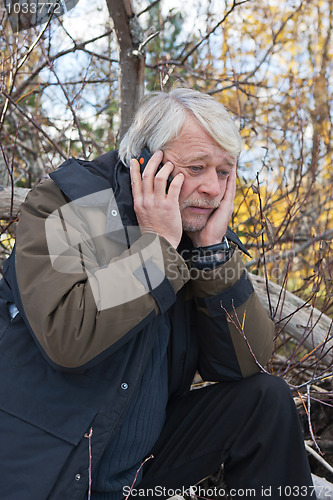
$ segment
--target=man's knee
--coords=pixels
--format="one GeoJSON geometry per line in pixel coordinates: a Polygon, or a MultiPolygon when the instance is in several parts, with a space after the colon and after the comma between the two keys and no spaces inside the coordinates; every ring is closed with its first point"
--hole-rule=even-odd
{"type": "Polygon", "coordinates": [[[245,380],[252,381],[256,385],[258,389],[264,392],[268,391],[269,393],[272,392],[277,395],[281,395],[283,396],[291,394],[288,384],[280,377],[264,373],[259,373],[245,380]]]}
{"type": "Polygon", "coordinates": [[[236,382],[226,383],[219,383],[193,392],[196,392],[195,396],[199,397],[202,390],[201,396],[204,396],[204,409],[211,411],[213,407],[215,412],[219,412],[226,413],[226,406],[237,415],[241,414],[245,415],[260,414],[274,417],[282,414],[284,416],[290,415],[295,416],[296,410],[289,387],[283,379],[269,374],[260,373],[236,382]]]}
{"type": "Polygon", "coordinates": [[[258,404],[262,404],[267,410],[272,410],[272,411],[285,414],[289,410],[294,414],[296,411],[291,391],[287,383],[282,378],[267,374],[258,374],[248,379],[250,387],[248,389],[258,401],[258,404]]]}

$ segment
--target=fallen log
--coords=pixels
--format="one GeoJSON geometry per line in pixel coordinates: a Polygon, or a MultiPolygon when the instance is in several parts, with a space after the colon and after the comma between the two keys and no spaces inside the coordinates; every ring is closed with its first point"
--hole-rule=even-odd
{"type": "MultiPolygon", "coordinates": [[[[333,365],[333,327],[332,320],[322,312],[311,305],[306,303],[295,295],[284,289],[279,285],[269,281],[268,286],[270,301],[273,311],[274,320],[277,324],[279,329],[287,333],[303,345],[309,352],[314,350],[314,354],[327,366],[333,365]]],[[[266,310],[269,314],[269,302],[265,279],[262,277],[249,273],[253,286],[266,310]]]]}
{"type": "Polygon", "coordinates": [[[317,499],[318,500],[333,500],[333,484],[328,481],[324,478],[316,476],[317,475],[312,474],[312,478],[314,486],[317,499]]]}
{"type": "Polygon", "coordinates": [[[31,189],[25,188],[19,188],[15,187],[12,195],[11,187],[6,187],[0,186],[0,220],[8,220],[15,219],[19,211],[20,206],[25,199],[30,190],[31,189]]]}

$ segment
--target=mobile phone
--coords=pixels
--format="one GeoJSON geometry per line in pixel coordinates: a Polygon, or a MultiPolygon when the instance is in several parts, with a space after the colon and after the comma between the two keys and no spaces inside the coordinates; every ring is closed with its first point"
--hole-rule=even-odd
{"type": "MultiPolygon", "coordinates": [[[[146,146],[140,153],[137,159],[140,165],[140,170],[142,176],[145,167],[152,156],[152,155],[148,148],[146,146]]],[[[166,192],[168,192],[169,187],[173,179],[171,173],[167,180],[166,192]]],[[[155,175],[157,174],[159,170],[163,167],[163,163],[161,162],[158,167],[155,175]]]]}

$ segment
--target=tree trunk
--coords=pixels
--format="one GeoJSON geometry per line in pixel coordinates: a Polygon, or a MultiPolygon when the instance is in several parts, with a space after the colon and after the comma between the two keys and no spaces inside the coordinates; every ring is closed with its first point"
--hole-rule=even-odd
{"type": "Polygon", "coordinates": [[[119,58],[119,71],[118,82],[120,121],[120,126],[119,133],[120,139],[125,134],[129,127],[139,102],[143,96],[144,92],[145,54],[141,46],[143,39],[143,35],[141,27],[135,15],[131,4],[131,0],[106,0],[109,12],[113,22],[113,27],[117,42],[119,58]]]}

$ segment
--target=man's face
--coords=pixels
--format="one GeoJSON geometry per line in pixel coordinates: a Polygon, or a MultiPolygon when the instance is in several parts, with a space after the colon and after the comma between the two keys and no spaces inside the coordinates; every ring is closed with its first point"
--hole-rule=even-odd
{"type": "Polygon", "coordinates": [[[232,169],[236,168],[237,160],[221,148],[201,127],[195,119],[189,118],[183,127],[180,136],[170,143],[164,152],[163,164],[170,160],[175,166],[172,176],[182,172],[185,178],[181,190],[179,200],[181,214],[184,231],[192,232],[199,231],[204,228],[211,214],[219,205],[225,193],[228,177],[232,169]]]}

